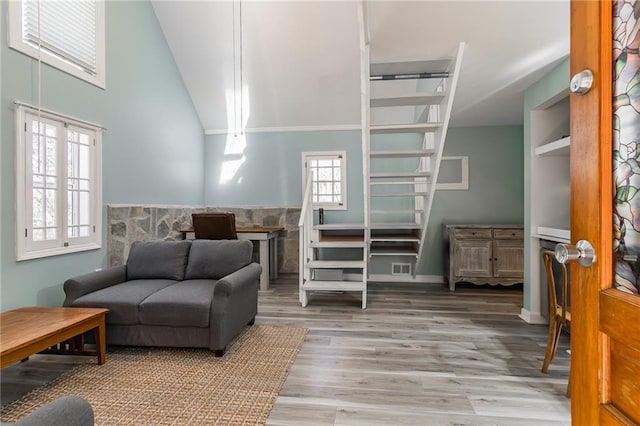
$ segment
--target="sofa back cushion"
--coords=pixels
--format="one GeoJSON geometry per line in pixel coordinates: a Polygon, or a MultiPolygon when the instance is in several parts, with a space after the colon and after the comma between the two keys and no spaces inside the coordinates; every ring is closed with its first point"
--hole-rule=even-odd
{"type": "Polygon", "coordinates": [[[253,246],[250,241],[242,240],[193,240],[185,275],[185,279],[220,279],[233,272],[251,263],[252,257],[253,246]]]}
{"type": "Polygon", "coordinates": [[[191,245],[191,241],[160,241],[146,242],[136,241],[131,246],[127,262],[127,280],[146,279],[162,279],[183,280],[188,257],[191,245]]]}

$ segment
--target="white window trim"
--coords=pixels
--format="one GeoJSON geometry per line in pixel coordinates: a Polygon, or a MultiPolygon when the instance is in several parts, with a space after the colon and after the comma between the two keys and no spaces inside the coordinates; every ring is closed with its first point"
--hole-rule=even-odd
{"type": "MultiPolygon", "coordinates": [[[[28,240],[25,232],[30,235],[32,228],[32,223],[27,222],[32,219],[31,206],[32,200],[27,192],[28,184],[26,179],[32,179],[32,175],[28,172],[27,161],[27,140],[25,126],[27,114],[38,114],[38,110],[17,103],[16,114],[16,192],[16,260],[20,261],[102,248],[102,128],[49,111],[40,110],[40,117],[50,120],[67,123],[71,126],[95,132],[95,143],[94,154],[91,159],[92,163],[91,192],[91,223],[93,233],[90,237],[82,239],[66,246],[60,242],[67,239],[62,237],[56,247],[45,244],[41,247],[34,248],[34,244],[28,240]]],[[[62,212],[58,214],[59,221],[66,220],[67,214],[67,208],[63,207],[62,212]]]]}
{"type": "Polygon", "coordinates": [[[321,208],[325,210],[347,210],[347,162],[346,151],[312,151],[310,152],[302,152],[302,184],[303,192],[306,185],[308,174],[307,160],[312,157],[322,157],[324,158],[337,157],[341,159],[341,184],[342,202],[340,205],[333,203],[312,203],[314,210],[321,208]]]}
{"type": "Polygon", "coordinates": [[[442,166],[442,162],[447,161],[459,161],[461,170],[461,178],[459,182],[443,183],[436,183],[436,190],[469,190],[469,156],[443,156],[441,160],[441,168],[442,166]]]}
{"type": "Polygon", "coordinates": [[[59,57],[45,51],[41,51],[35,47],[24,42],[22,38],[22,2],[18,0],[8,1],[9,38],[8,43],[10,47],[33,58],[101,88],[104,89],[106,81],[105,74],[105,3],[103,0],[96,1],[96,76],[92,75],[78,67],[70,63],[59,57]]]}

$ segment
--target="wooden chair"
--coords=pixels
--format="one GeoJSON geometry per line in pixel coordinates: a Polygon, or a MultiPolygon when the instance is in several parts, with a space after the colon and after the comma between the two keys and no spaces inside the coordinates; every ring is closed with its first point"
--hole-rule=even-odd
{"type": "Polygon", "coordinates": [[[237,239],[237,235],[235,221],[235,217],[234,213],[228,212],[216,212],[214,213],[196,213],[192,214],[192,218],[194,233],[196,239],[208,239],[212,240],[233,239],[237,239]]]}
{"type": "MultiPolygon", "coordinates": [[[[554,251],[543,249],[541,253],[546,273],[547,279],[549,303],[549,332],[546,351],[541,371],[546,374],[550,363],[554,357],[557,350],[562,328],[571,322],[571,314],[568,305],[568,276],[566,264],[556,263],[560,266],[561,274],[560,282],[557,284],[553,271],[553,263],[555,258],[554,251]]],[[[570,396],[570,382],[567,388],[567,396],[570,396]]]]}

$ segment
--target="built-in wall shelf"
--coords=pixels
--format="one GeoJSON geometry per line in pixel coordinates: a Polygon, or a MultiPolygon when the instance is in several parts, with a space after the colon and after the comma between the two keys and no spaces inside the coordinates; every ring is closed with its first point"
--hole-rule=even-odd
{"type": "Polygon", "coordinates": [[[568,156],[570,151],[570,135],[562,138],[542,145],[535,148],[535,154],[539,156],[568,156]]]}
{"type": "Polygon", "coordinates": [[[552,247],[559,243],[570,243],[571,204],[570,159],[571,126],[570,121],[570,96],[568,76],[568,61],[565,62],[560,75],[560,68],[543,79],[544,83],[533,85],[527,91],[530,99],[536,99],[540,101],[537,105],[525,106],[525,115],[529,113],[530,125],[525,140],[525,148],[530,154],[526,160],[529,166],[525,176],[525,198],[528,202],[528,209],[525,213],[525,233],[529,236],[525,244],[525,287],[529,292],[528,306],[523,307],[521,317],[529,322],[540,323],[548,320],[548,296],[546,276],[540,249],[552,247]]]}
{"type": "Polygon", "coordinates": [[[535,233],[531,236],[538,238],[553,241],[564,243],[569,243],[571,238],[570,233],[570,229],[550,227],[546,226],[537,226],[537,233],[535,233]]]}

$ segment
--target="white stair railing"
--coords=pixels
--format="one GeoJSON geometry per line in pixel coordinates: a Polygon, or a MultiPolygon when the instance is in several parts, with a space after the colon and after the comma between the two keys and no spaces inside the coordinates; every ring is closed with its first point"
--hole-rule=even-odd
{"type": "Polygon", "coordinates": [[[311,256],[310,250],[313,250],[310,246],[312,240],[313,224],[312,180],[312,175],[310,172],[305,185],[301,211],[298,225],[299,229],[299,299],[302,303],[304,293],[303,286],[306,281],[310,280],[310,272],[306,265],[311,256]]]}
{"type": "MultiPolygon", "coordinates": [[[[421,259],[424,250],[427,230],[429,220],[436,188],[439,171],[452,108],[461,66],[465,43],[460,41],[453,66],[449,71],[450,74],[447,94],[444,100],[441,104],[445,106],[445,111],[440,113],[443,118],[441,127],[435,134],[436,153],[433,159],[433,168],[431,178],[430,190],[424,203],[424,208],[421,220],[422,227],[418,254],[417,259],[421,259]]],[[[417,268],[414,268],[413,275],[415,276],[417,268]]]]}
{"type": "MultiPolygon", "coordinates": [[[[360,72],[361,76],[360,80],[361,124],[362,169],[363,184],[364,224],[364,240],[365,244],[364,255],[364,259],[367,260],[371,235],[370,226],[371,221],[370,190],[369,186],[370,176],[370,127],[371,123],[370,110],[370,55],[368,17],[367,4],[365,0],[358,3],[358,20],[360,32],[359,46],[360,50],[360,72]]],[[[363,280],[366,284],[367,278],[367,268],[363,273],[363,280]]]]}

